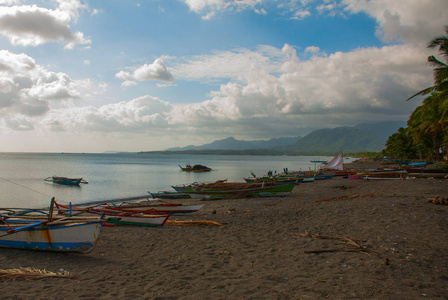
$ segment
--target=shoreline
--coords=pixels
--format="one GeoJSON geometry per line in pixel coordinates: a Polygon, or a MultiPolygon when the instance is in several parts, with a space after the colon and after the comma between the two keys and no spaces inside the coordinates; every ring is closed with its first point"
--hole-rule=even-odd
{"type": "MultiPolygon", "coordinates": [[[[159,228],[128,226],[103,227],[96,248],[89,254],[77,254],[1,249],[0,260],[3,269],[26,267],[42,269],[53,272],[68,271],[78,279],[49,278],[30,280],[1,280],[2,299],[86,299],[327,299],[446,299],[448,292],[448,206],[426,203],[429,198],[448,196],[448,181],[430,178],[407,180],[352,180],[336,177],[330,180],[321,180],[296,186],[291,196],[207,201],[201,211],[183,216],[172,216],[172,220],[207,220],[225,224],[221,226],[176,226],[166,225],[159,228]]],[[[194,199],[189,199],[183,203],[193,203],[194,199]]]]}

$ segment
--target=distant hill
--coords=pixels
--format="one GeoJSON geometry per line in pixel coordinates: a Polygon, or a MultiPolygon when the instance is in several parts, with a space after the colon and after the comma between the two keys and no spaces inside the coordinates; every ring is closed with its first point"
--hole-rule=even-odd
{"type": "Polygon", "coordinates": [[[293,154],[333,154],[342,149],[345,153],[368,152],[375,152],[380,151],[385,148],[385,144],[389,136],[396,132],[401,127],[406,126],[406,122],[382,122],[380,123],[365,123],[359,124],[353,127],[339,127],[331,129],[322,129],[314,131],[301,139],[293,145],[286,147],[278,147],[276,150],[293,154]]]}
{"type": "Polygon", "coordinates": [[[345,152],[360,152],[379,151],[384,148],[384,143],[380,138],[371,132],[352,127],[340,127],[332,129],[325,129],[317,130],[304,137],[294,145],[282,148],[282,150],[289,153],[312,154],[326,154],[337,153],[341,148],[345,152]]]}
{"type": "Polygon", "coordinates": [[[167,152],[181,152],[193,154],[195,153],[206,154],[206,153],[215,154],[219,152],[219,154],[266,154],[279,155],[283,154],[296,155],[321,155],[323,154],[332,155],[343,149],[345,153],[368,152],[378,152],[385,148],[385,144],[389,136],[396,132],[401,127],[405,127],[407,123],[403,122],[391,122],[363,123],[352,126],[322,129],[314,131],[304,137],[288,137],[276,138],[268,140],[259,140],[251,141],[237,140],[232,137],[215,141],[211,143],[199,146],[190,145],[190,146],[166,149],[167,152]]]}
{"type": "Polygon", "coordinates": [[[246,150],[261,149],[272,148],[278,146],[288,146],[292,145],[298,141],[301,137],[289,137],[275,138],[268,140],[259,140],[249,141],[237,140],[232,137],[224,139],[215,141],[211,143],[199,146],[194,146],[192,145],[184,147],[179,147],[167,149],[164,151],[179,151],[202,150],[246,150]]]}

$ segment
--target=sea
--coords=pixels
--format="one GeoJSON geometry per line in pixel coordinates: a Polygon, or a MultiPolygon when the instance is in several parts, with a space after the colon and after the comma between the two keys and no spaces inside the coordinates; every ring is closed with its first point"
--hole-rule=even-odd
{"type": "Polygon", "coordinates": [[[187,184],[195,182],[213,182],[217,180],[226,180],[230,182],[244,182],[244,177],[251,177],[252,173],[261,177],[269,172],[282,172],[286,167],[289,171],[308,170],[314,170],[317,164],[310,161],[323,160],[329,160],[333,157],[301,156],[263,156],[241,155],[200,155],[133,153],[103,153],[99,154],[85,153],[0,153],[0,208],[44,208],[49,206],[52,196],[60,203],[65,204],[71,203],[75,205],[105,201],[114,201],[138,197],[145,198],[150,196],[148,192],[173,191],[172,185],[187,184]],[[89,183],[78,186],[70,186],[60,185],[45,181],[45,177],[60,176],[74,178],[82,178],[89,183]],[[201,173],[182,171],[178,165],[185,166],[199,164],[210,167],[214,171],[201,173]]]}

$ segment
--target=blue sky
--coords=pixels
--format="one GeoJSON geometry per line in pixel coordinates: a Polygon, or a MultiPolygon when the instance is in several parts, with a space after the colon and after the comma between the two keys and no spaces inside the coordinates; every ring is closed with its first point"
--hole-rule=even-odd
{"type": "Polygon", "coordinates": [[[437,52],[425,47],[432,38],[443,34],[448,22],[448,2],[444,0],[340,0],[298,0],[294,1],[254,0],[191,0],[87,1],[72,0],[38,1],[0,0],[0,140],[0,151],[57,152],[90,152],[162,150],[171,147],[203,144],[232,136],[238,139],[256,140],[287,136],[303,136],[315,129],[342,126],[352,126],[362,122],[405,121],[421,99],[406,102],[407,97],[432,83],[432,69],[425,63],[428,56],[437,52]]]}

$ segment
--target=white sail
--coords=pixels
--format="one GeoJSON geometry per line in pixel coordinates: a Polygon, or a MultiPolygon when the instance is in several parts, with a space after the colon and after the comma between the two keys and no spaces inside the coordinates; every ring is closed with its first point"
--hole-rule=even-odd
{"type": "Polygon", "coordinates": [[[342,151],[340,151],[335,157],[326,164],[321,167],[324,169],[343,170],[343,160],[342,151]]]}

